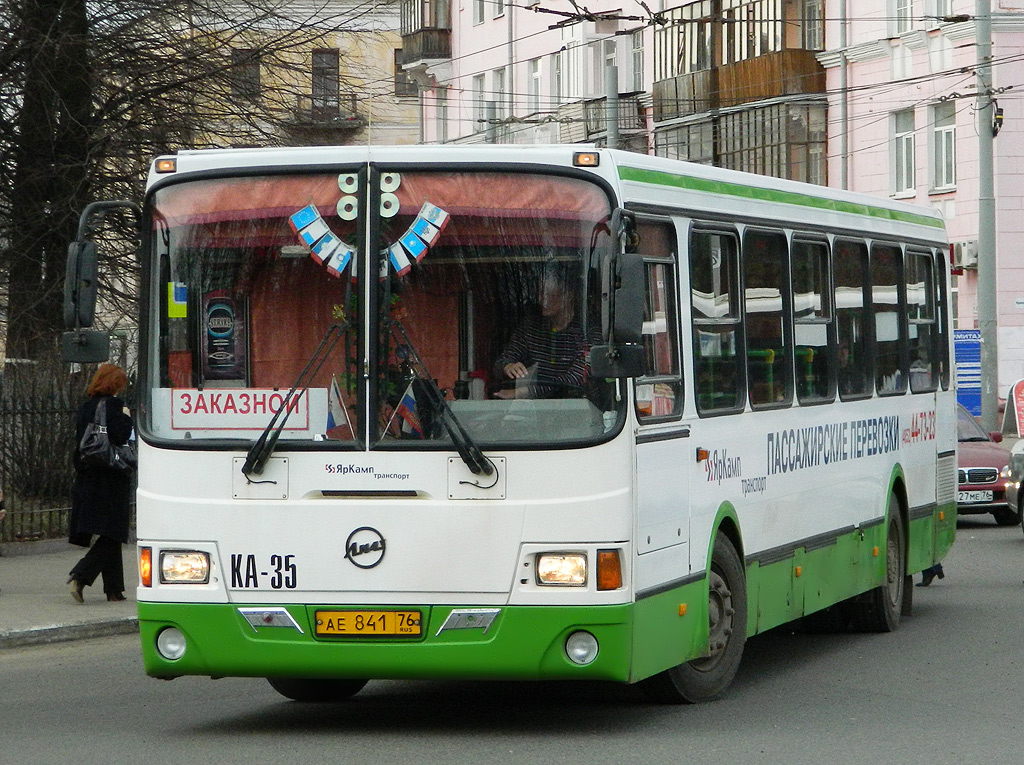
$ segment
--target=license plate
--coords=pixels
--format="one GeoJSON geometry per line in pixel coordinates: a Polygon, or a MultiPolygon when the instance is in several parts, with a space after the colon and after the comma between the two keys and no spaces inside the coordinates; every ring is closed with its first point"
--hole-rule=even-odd
{"type": "Polygon", "coordinates": [[[993,491],[958,491],[958,503],[968,504],[973,503],[977,503],[992,502],[993,498],[993,491]]]}
{"type": "Polygon", "coordinates": [[[315,633],[320,636],[364,637],[417,637],[421,635],[421,612],[414,610],[340,610],[336,611],[322,610],[316,612],[315,633]]]}

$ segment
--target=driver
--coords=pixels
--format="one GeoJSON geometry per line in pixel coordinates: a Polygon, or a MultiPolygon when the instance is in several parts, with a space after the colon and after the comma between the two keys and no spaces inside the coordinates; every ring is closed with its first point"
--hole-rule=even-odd
{"type": "Polygon", "coordinates": [[[495,362],[495,369],[502,380],[521,381],[529,385],[516,385],[514,389],[500,390],[493,394],[499,398],[532,397],[537,398],[563,397],[575,395],[582,396],[589,372],[586,361],[589,344],[579,319],[578,292],[572,288],[569,274],[549,269],[543,275],[538,295],[539,311],[533,313],[514,332],[507,345],[495,362]]]}

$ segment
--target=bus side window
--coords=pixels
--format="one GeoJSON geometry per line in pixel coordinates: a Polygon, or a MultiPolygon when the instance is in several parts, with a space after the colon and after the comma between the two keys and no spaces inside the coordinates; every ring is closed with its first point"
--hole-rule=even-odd
{"type": "Polygon", "coordinates": [[[949,335],[949,327],[948,320],[949,312],[947,286],[947,278],[945,264],[946,254],[941,250],[936,250],[934,258],[936,265],[936,304],[939,308],[937,325],[938,341],[936,361],[938,365],[938,378],[943,390],[948,390],[950,386],[949,335]]]}
{"type": "Polygon", "coordinates": [[[791,247],[792,269],[792,292],[794,305],[795,385],[800,403],[822,403],[834,400],[836,389],[836,349],[831,292],[829,286],[829,250],[826,242],[795,239],[791,247]]]}
{"type": "Polygon", "coordinates": [[[905,350],[906,332],[904,299],[900,288],[902,257],[901,249],[895,245],[873,244],[871,252],[871,268],[872,302],[875,332],[875,350],[876,358],[875,377],[876,389],[880,395],[900,394],[906,391],[908,374],[905,350]]]}
{"type": "Polygon", "coordinates": [[[714,414],[741,411],[744,401],[744,366],[738,362],[737,350],[741,345],[741,330],[738,270],[738,241],[733,233],[697,230],[691,233],[689,245],[689,262],[693,332],[693,348],[696,404],[699,414],[714,414]]]}
{"type": "Polygon", "coordinates": [[[867,297],[867,249],[862,241],[836,240],[833,253],[833,273],[837,334],[837,381],[840,397],[844,400],[869,396],[873,388],[872,382],[869,334],[870,329],[867,297]]]}
{"type": "Polygon", "coordinates": [[[786,317],[788,313],[788,296],[785,286],[787,270],[787,240],[781,232],[747,231],[743,243],[744,309],[747,365],[748,397],[752,407],[759,408],[788,404],[792,397],[790,374],[792,367],[786,317]]]}
{"type": "Polygon", "coordinates": [[[938,344],[939,336],[935,306],[935,263],[931,252],[908,251],[906,263],[908,342],[910,353],[909,379],[911,392],[930,392],[936,390],[938,376],[935,362],[940,358],[938,344]]]}

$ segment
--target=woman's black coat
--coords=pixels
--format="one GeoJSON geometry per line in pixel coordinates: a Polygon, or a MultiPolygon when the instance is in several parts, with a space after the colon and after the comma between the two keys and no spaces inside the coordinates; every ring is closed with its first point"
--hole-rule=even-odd
{"type": "Polygon", "coordinates": [[[108,436],[114,445],[123,445],[131,435],[133,425],[130,417],[124,413],[124,402],[116,396],[103,397],[91,397],[77,409],[75,451],[73,459],[76,473],[72,494],[69,541],[73,544],[89,546],[92,535],[101,535],[125,543],[129,540],[130,504],[134,475],[106,467],[82,464],[77,453],[86,426],[93,421],[98,403],[104,399],[108,436]]]}

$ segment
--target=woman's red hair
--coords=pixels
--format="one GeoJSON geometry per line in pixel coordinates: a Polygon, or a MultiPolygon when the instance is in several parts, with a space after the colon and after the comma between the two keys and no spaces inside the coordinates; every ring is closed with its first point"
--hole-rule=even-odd
{"type": "Polygon", "coordinates": [[[120,367],[109,363],[103,363],[97,370],[87,390],[88,396],[113,396],[121,392],[127,386],[127,375],[120,367]]]}

